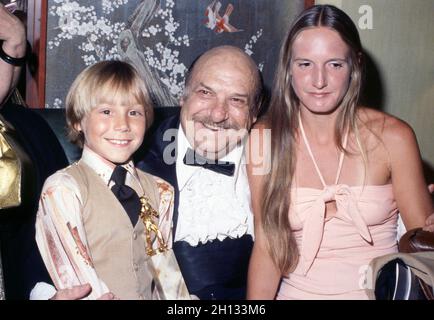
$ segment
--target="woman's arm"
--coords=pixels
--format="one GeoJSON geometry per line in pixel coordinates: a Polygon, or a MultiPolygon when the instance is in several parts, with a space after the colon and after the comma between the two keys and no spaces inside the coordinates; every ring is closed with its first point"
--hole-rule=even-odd
{"type": "Polygon", "coordinates": [[[249,138],[249,156],[247,166],[247,170],[251,195],[251,202],[254,215],[255,233],[255,241],[249,265],[248,278],[247,299],[255,300],[260,299],[274,299],[276,295],[281,278],[280,272],[272,260],[269,254],[266,243],[266,235],[264,234],[261,222],[261,208],[264,195],[263,187],[269,170],[270,158],[269,139],[265,128],[261,123],[253,128],[249,138]]]}
{"type": "Polygon", "coordinates": [[[409,125],[400,120],[391,117],[386,120],[386,125],[383,137],[386,148],[389,153],[391,176],[394,194],[403,221],[407,230],[424,226],[429,215],[434,212],[431,198],[427,188],[423,172],[421,157],[415,134],[409,125]]]}

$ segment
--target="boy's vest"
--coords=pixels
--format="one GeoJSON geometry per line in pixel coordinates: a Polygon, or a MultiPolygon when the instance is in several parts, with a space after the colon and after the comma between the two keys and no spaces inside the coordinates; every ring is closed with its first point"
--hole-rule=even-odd
{"type": "MultiPolygon", "coordinates": [[[[92,169],[80,161],[65,170],[77,181],[83,201],[82,219],[89,247],[89,253],[97,273],[111,291],[120,299],[151,299],[151,289],[152,277],[146,262],[149,257],[146,254],[144,226],[140,217],[134,228],[127,214],[116,197],[92,169]]],[[[151,176],[141,171],[137,171],[143,188],[153,208],[158,211],[159,196],[157,185],[151,176]]],[[[138,185],[131,186],[141,197],[142,191],[138,185]]]]}

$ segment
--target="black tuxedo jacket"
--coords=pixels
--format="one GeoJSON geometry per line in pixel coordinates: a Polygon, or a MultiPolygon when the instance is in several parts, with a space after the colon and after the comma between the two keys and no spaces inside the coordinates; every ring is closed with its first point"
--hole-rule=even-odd
{"type": "MultiPolygon", "coordinates": [[[[237,239],[226,238],[222,241],[216,240],[193,247],[184,241],[174,242],[173,249],[190,293],[198,296],[201,300],[222,299],[245,299],[248,265],[253,243],[252,238],[249,234],[237,239]]],[[[172,147],[176,140],[176,135],[172,135],[172,139],[168,141],[163,141],[164,133],[170,129],[178,129],[180,123],[179,114],[168,118],[161,123],[148,142],[146,151],[141,160],[137,163],[137,167],[149,173],[160,177],[172,184],[175,190],[175,203],[173,223],[175,235],[178,216],[179,190],[176,175],[176,161],[168,164],[164,162],[163,155],[166,147],[172,147]]],[[[172,159],[178,156],[185,157],[183,155],[172,154],[172,159]]],[[[172,149],[167,150],[177,151],[172,149]]]]}
{"type": "Polygon", "coordinates": [[[30,109],[23,108],[22,106],[6,103],[0,110],[2,117],[13,125],[17,134],[18,142],[32,161],[33,167],[33,190],[30,195],[22,198],[22,205],[16,208],[0,210],[0,241],[6,299],[28,299],[30,291],[38,281],[52,283],[38,250],[35,239],[35,221],[38,203],[43,184],[46,178],[58,170],[67,166],[68,162],[64,152],[54,133],[42,117],[30,109]]]}

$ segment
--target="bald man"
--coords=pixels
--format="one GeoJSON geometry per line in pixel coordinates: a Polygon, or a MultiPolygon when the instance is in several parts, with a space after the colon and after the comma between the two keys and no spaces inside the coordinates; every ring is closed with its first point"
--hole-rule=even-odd
{"type": "Polygon", "coordinates": [[[180,115],[169,118],[160,125],[154,136],[150,147],[144,158],[139,162],[138,167],[168,181],[175,187],[176,193],[174,220],[175,235],[173,248],[190,293],[202,299],[244,299],[246,292],[246,281],[248,264],[253,242],[253,218],[250,206],[250,195],[245,166],[244,145],[248,132],[258,113],[262,96],[262,86],[259,71],[251,58],[238,48],[230,46],[222,46],[207,51],[194,62],[186,78],[185,90],[180,102],[181,108],[180,115]]]}

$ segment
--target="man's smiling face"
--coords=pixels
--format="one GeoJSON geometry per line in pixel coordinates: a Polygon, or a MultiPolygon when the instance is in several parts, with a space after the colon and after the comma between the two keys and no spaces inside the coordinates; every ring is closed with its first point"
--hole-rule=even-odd
{"type": "Polygon", "coordinates": [[[181,101],[181,124],[189,142],[198,153],[210,159],[219,159],[231,151],[241,139],[245,137],[252,122],[249,111],[254,99],[255,81],[251,63],[239,52],[228,49],[220,49],[204,55],[197,61],[186,89],[186,93],[181,101]]]}

